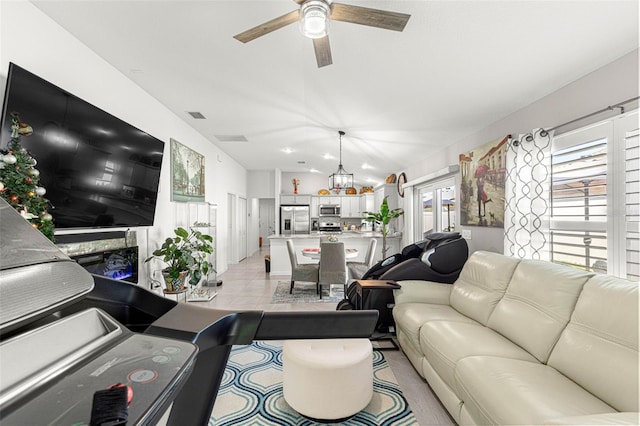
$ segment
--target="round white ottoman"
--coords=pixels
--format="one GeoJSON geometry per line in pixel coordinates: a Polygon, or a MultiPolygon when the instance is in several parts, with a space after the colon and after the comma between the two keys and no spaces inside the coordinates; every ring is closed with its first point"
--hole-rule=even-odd
{"type": "Polygon", "coordinates": [[[344,420],[356,414],[369,404],[373,394],[373,372],[372,345],[368,339],[327,339],[325,340],[286,340],[283,345],[283,392],[286,402],[299,413],[312,419],[321,420],[344,420]]]}

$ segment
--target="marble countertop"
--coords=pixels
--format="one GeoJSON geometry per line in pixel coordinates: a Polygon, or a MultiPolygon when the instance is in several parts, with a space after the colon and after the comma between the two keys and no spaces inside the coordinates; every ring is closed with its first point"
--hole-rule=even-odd
{"type": "MultiPolygon", "coordinates": [[[[332,235],[337,235],[338,239],[368,238],[382,238],[382,233],[378,232],[368,232],[348,231],[344,231],[346,232],[331,234],[332,235]]],[[[322,236],[330,235],[323,233],[313,232],[309,234],[295,234],[291,235],[287,234],[283,235],[279,234],[275,234],[268,237],[268,239],[300,239],[319,238],[322,236]]],[[[401,238],[401,234],[392,236],[388,234],[387,239],[394,238],[401,238]]]]}

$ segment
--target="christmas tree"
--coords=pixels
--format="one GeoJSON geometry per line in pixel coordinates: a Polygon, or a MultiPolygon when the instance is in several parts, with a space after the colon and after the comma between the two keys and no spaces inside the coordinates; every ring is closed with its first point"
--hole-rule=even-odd
{"type": "Polygon", "coordinates": [[[48,212],[49,201],[42,196],[47,192],[44,187],[39,186],[39,172],[35,167],[36,161],[20,143],[20,137],[32,135],[33,129],[28,124],[21,122],[18,113],[11,113],[12,120],[11,131],[11,139],[6,150],[0,151],[0,195],[28,221],[48,238],[54,242],[54,225],[51,216],[48,212]]]}

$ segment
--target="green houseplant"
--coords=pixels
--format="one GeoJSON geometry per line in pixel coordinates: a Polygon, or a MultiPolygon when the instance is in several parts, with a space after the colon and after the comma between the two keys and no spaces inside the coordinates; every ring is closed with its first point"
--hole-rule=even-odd
{"type": "Polygon", "coordinates": [[[189,284],[192,286],[197,286],[201,279],[207,275],[212,266],[207,259],[207,255],[213,252],[213,237],[191,228],[188,232],[185,228],[179,227],[174,230],[175,236],[166,239],[160,248],[156,249],[150,257],[145,260],[146,263],[155,258],[164,261],[167,265],[162,271],[166,286],[168,291],[180,291],[184,286],[187,274],[189,277],[189,284]]]}
{"type": "Polygon", "coordinates": [[[384,197],[378,212],[364,212],[364,216],[363,220],[381,225],[382,241],[383,245],[382,250],[382,258],[385,259],[388,248],[386,244],[386,239],[388,232],[388,226],[391,220],[403,215],[404,212],[402,208],[398,208],[391,210],[389,208],[387,198],[389,197],[384,197]]]}

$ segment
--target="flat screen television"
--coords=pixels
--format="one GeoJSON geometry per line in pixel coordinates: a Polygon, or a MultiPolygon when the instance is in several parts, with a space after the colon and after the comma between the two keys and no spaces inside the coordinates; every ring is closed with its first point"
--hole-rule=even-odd
{"type": "Polygon", "coordinates": [[[10,63],[2,113],[0,147],[5,150],[10,140],[11,112],[18,112],[21,121],[33,126],[33,135],[21,137],[21,144],[37,161],[36,167],[40,172],[40,183],[47,191],[45,195],[52,205],[51,211],[56,229],[75,228],[99,228],[149,226],[153,225],[164,146],[163,142],[24,69],[15,64],[10,63]]]}

